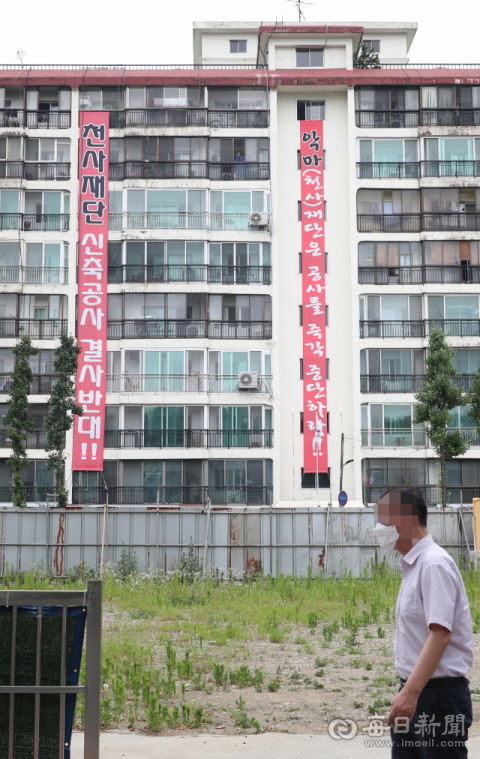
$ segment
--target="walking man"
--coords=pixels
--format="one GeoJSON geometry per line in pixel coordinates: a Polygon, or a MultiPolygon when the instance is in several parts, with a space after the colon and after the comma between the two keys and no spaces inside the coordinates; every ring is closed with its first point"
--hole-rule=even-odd
{"type": "Polygon", "coordinates": [[[472,721],[472,710],[468,674],[473,664],[473,644],[472,623],[468,598],[459,569],[450,555],[435,543],[427,528],[427,509],[422,494],[414,488],[392,488],[381,496],[378,503],[378,522],[375,528],[376,537],[381,547],[394,548],[401,554],[398,563],[402,571],[402,581],[395,610],[396,632],[394,647],[395,669],[400,678],[400,688],[392,703],[388,721],[391,730],[393,759],[465,759],[468,755],[466,742],[472,721]]]}

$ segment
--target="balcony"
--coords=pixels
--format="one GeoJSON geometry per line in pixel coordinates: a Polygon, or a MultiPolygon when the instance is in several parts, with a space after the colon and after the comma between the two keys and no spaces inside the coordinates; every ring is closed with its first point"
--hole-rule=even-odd
{"type": "Polygon", "coordinates": [[[380,285],[427,284],[480,284],[480,267],[467,265],[459,266],[424,266],[402,267],[358,267],[358,284],[380,285]]]}
{"type": "Polygon", "coordinates": [[[11,213],[0,213],[0,231],[20,230],[29,231],[58,231],[65,232],[69,230],[69,226],[70,214],[33,214],[11,213]]]}
{"type": "Polygon", "coordinates": [[[261,392],[272,393],[272,375],[258,375],[258,384],[256,388],[246,389],[239,389],[238,382],[238,375],[218,375],[198,374],[194,375],[172,374],[150,374],[142,375],[107,375],[107,393],[178,393],[182,392],[189,393],[205,392],[210,393],[228,393],[239,392],[248,394],[261,392]]]}
{"type": "Polygon", "coordinates": [[[271,266],[222,266],[200,265],[158,265],[148,266],[128,265],[108,268],[108,284],[131,282],[173,283],[186,282],[190,283],[205,282],[212,284],[232,285],[237,284],[241,285],[258,284],[271,285],[271,266]]]}
{"type": "MultiPolygon", "coordinates": [[[[45,430],[39,430],[28,434],[26,441],[26,449],[45,449],[47,434],[45,430]]],[[[6,432],[0,429],[0,448],[12,448],[12,440],[8,437],[6,432]]]]}
{"type": "Polygon", "coordinates": [[[433,108],[413,111],[378,111],[372,110],[356,111],[356,126],[364,128],[397,128],[427,126],[474,126],[480,124],[480,109],[433,108]]]}
{"type": "MultiPolygon", "coordinates": [[[[418,428],[412,428],[382,429],[378,428],[376,429],[361,429],[361,447],[432,447],[424,429],[418,428]]],[[[452,432],[459,432],[463,441],[474,447],[480,446],[480,439],[477,428],[451,428],[452,432]]]]}
{"type": "Polygon", "coordinates": [[[127,109],[123,111],[110,111],[110,127],[121,129],[128,127],[193,126],[208,126],[214,128],[265,128],[269,126],[269,111],[256,110],[252,111],[243,110],[233,111],[208,111],[204,108],[151,108],[127,109]]]}
{"type": "MultiPolygon", "coordinates": [[[[360,375],[360,385],[361,393],[416,393],[421,387],[425,379],[425,375],[360,375]]],[[[453,379],[453,384],[468,390],[471,388],[476,378],[475,374],[462,374],[461,376],[453,379]]]]}
{"type": "MultiPolygon", "coordinates": [[[[209,497],[213,505],[241,504],[252,505],[271,505],[273,497],[273,488],[269,486],[215,486],[168,486],[108,487],[108,505],[177,504],[204,505],[209,497]]],[[[104,504],[106,499],[106,491],[104,487],[72,487],[72,504],[104,504]]],[[[28,500],[46,500],[46,491],[51,488],[30,488],[27,494],[28,500]],[[30,497],[38,493],[45,494],[43,499],[30,497]]],[[[0,488],[0,498],[4,503],[12,500],[9,488],[0,488]]]]}
{"type": "Polygon", "coordinates": [[[375,429],[361,429],[361,447],[426,447],[427,443],[427,439],[425,430],[420,428],[399,428],[395,429],[385,428],[386,429],[377,428],[375,429]]]}
{"type": "Polygon", "coordinates": [[[70,179],[71,163],[35,162],[11,161],[0,161],[0,179],[23,179],[32,181],[41,180],[49,181],[54,180],[66,180],[70,179]]]}
{"type": "Polygon", "coordinates": [[[271,448],[273,444],[273,430],[228,430],[176,429],[160,429],[158,430],[133,430],[105,431],[105,448],[218,448],[271,448]]]}
{"type": "Polygon", "coordinates": [[[480,337],[480,319],[428,319],[426,320],[370,320],[360,321],[360,338],[416,338],[428,337],[433,328],[439,329],[448,337],[480,337]]]}
{"type": "MultiPolygon", "coordinates": [[[[452,507],[460,504],[471,506],[473,498],[480,498],[480,487],[455,487],[448,484],[447,489],[450,494],[450,499],[449,503],[452,507]]],[[[418,485],[412,482],[412,486],[421,491],[427,505],[436,505],[440,503],[441,497],[441,490],[434,486],[430,486],[418,485]]],[[[363,499],[365,503],[369,503],[378,502],[378,500],[387,487],[387,485],[381,485],[380,487],[364,486],[363,491],[363,499]]]]}
{"type": "Polygon", "coordinates": [[[240,322],[232,322],[197,320],[133,320],[107,321],[107,339],[159,339],[182,338],[235,339],[249,339],[268,340],[272,339],[272,323],[259,321],[251,322],[244,321],[240,322]]]}
{"type": "Polygon", "coordinates": [[[480,177],[480,161],[458,160],[438,160],[434,161],[408,162],[357,162],[357,178],[362,179],[414,179],[426,177],[438,178],[443,177],[480,177]]]}
{"type": "Polygon", "coordinates": [[[111,163],[109,167],[109,181],[122,181],[128,179],[205,179],[215,181],[245,181],[266,180],[270,179],[270,166],[268,162],[230,163],[210,163],[205,161],[189,162],[137,162],[111,163]]]}
{"type": "Polygon", "coordinates": [[[421,175],[419,162],[357,162],[357,178],[362,179],[403,179],[401,178],[416,179],[421,175]]]}
{"type": "Polygon", "coordinates": [[[54,339],[59,338],[62,334],[67,332],[67,320],[55,319],[29,319],[7,318],[0,318],[0,338],[16,338],[28,335],[33,339],[54,339]]]}
{"type": "MultiPolygon", "coordinates": [[[[269,229],[269,220],[264,227],[250,224],[250,213],[244,213],[170,212],[127,212],[123,213],[109,213],[109,231],[129,229],[202,229],[216,231],[241,231],[265,229],[269,229]]],[[[17,226],[4,227],[11,229],[22,228],[17,226]]],[[[8,216],[19,216],[10,214],[8,216]]]]}
{"type": "Polygon", "coordinates": [[[480,231],[480,213],[474,213],[456,212],[458,213],[386,214],[357,214],[357,231],[362,232],[396,232],[445,231],[480,231]]]}
{"type": "MultiPolygon", "coordinates": [[[[50,394],[55,384],[58,379],[58,375],[35,375],[31,387],[30,394],[35,395],[40,394],[45,395],[50,394]]],[[[12,380],[10,373],[0,373],[0,393],[5,394],[9,393],[12,380]]]]}
{"type": "Polygon", "coordinates": [[[26,111],[23,109],[9,108],[11,109],[0,109],[0,127],[23,127],[43,129],[63,129],[70,128],[71,124],[71,115],[70,111],[26,111]]]}
{"type": "Polygon", "coordinates": [[[64,267],[40,267],[32,266],[22,267],[19,265],[4,265],[0,267],[0,283],[13,284],[19,283],[30,284],[68,284],[68,268],[64,267]]]}

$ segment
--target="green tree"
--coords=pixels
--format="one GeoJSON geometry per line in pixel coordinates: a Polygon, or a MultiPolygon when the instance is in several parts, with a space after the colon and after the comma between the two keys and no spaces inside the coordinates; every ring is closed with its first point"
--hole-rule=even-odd
{"type": "Polygon", "coordinates": [[[376,68],[380,68],[380,62],[378,54],[373,51],[366,43],[362,43],[355,56],[353,62],[354,68],[359,68],[363,69],[376,68]]]}
{"type": "Polygon", "coordinates": [[[47,436],[45,449],[49,452],[47,466],[54,470],[58,497],[58,505],[62,507],[66,506],[68,502],[68,495],[65,485],[64,461],[65,433],[72,428],[74,415],[82,416],[83,412],[81,407],[75,402],[75,379],[78,362],[78,356],[81,350],[75,338],[63,333],[60,338],[60,344],[55,351],[54,371],[59,375],[52,390],[49,403],[49,412],[46,423],[47,436]]]}
{"type": "Polygon", "coordinates": [[[470,416],[476,424],[478,434],[480,434],[480,367],[477,372],[476,377],[467,394],[467,402],[471,405],[470,416]]]}
{"type": "Polygon", "coordinates": [[[33,432],[33,420],[29,412],[30,404],[28,400],[33,380],[33,374],[28,360],[32,356],[38,354],[38,349],[34,348],[29,335],[22,337],[19,342],[12,350],[17,359],[16,365],[10,375],[12,379],[10,386],[8,411],[3,421],[6,433],[12,442],[12,454],[6,463],[12,468],[12,495],[13,505],[17,507],[26,507],[26,498],[24,486],[20,473],[22,469],[28,465],[28,461],[26,453],[26,443],[29,434],[33,432]]]}
{"type": "Polygon", "coordinates": [[[421,388],[415,395],[417,403],[414,414],[414,423],[424,423],[426,432],[440,461],[440,472],[441,504],[444,509],[447,504],[446,461],[463,454],[468,450],[470,443],[463,440],[460,430],[453,430],[447,426],[453,417],[452,411],[456,406],[465,406],[468,400],[461,387],[454,384],[454,379],[460,376],[454,367],[453,360],[454,351],[446,342],[444,333],[434,325],[430,333],[428,354],[426,360],[426,373],[425,380],[421,388]]]}

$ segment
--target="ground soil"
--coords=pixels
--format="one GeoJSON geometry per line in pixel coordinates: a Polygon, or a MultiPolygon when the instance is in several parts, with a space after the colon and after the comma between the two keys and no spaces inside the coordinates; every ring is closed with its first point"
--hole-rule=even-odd
{"type": "MultiPolygon", "coordinates": [[[[341,628],[330,643],[325,645],[320,625],[312,636],[308,628],[295,627],[295,635],[278,644],[263,640],[242,644],[219,646],[213,642],[203,641],[202,650],[207,659],[226,664],[226,669],[235,669],[246,663],[252,673],[260,667],[264,674],[262,690],[258,693],[254,687],[216,686],[211,671],[204,678],[207,690],[195,690],[193,682],[185,680],[185,703],[190,705],[192,714],[197,705],[202,707],[206,721],[198,731],[193,728],[164,729],[161,734],[187,734],[204,731],[233,735],[243,731],[236,727],[232,712],[238,708],[235,702],[240,696],[244,699],[248,716],[258,720],[261,731],[319,734],[326,733],[330,720],[340,717],[354,718],[360,729],[368,726],[371,713],[388,715],[390,702],[398,690],[398,682],[393,663],[393,643],[396,625],[382,623],[384,637],[378,637],[377,625],[359,628],[356,648],[347,647],[349,631],[341,628]],[[280,684],[279,690],[271,693],[266,687],[275,678],[280,684]]],[[[470,674],[474,723],[480,718],[480,660],[477,655],[480,647],[480,634],[474,634],[474,666],[470,674]]],[[[106,635],[112,634],[121,619],[122,626],[127,622],[134,633],[139,621],[127,618],[128,612],[119,612],[107,607],[105,611],[104,627],[106,635]]],[[[161,618],[149,620],[152,627],[147,633],[143,619],[137,638],[150,639],[163,628],[161,618]]],[[[170,636],[180,656],[190,646],[186,646],[179,631],[177,641],[175,632],[170,636]]],[[[148,732],[148,724],[141,718],[133,731],[139,733],[148,732]]],[[[114,731],[129,731],[128,722],[125,717],[114,731]]],[[[168,701],[170,707],[183,702],[181,695],[168,701]]],[[[161,649],[162,662],[158,664],[164,671],[164,645],[161,649]]],[[[246,733],[255,732],[254,728],[247,728],[246,733]]],[[[177,694],[181,688],[177,682],[177,694]]]]}

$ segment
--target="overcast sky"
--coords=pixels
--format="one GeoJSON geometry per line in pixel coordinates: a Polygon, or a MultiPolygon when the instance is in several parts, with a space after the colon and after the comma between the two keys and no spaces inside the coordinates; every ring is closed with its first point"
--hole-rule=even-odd
{"type": "MultiPolygon", "coordinates": [[[[17,63],[15,52],[21,48],[27,52],[24,64],[140,64],[193,63],[192,22],[197,21],[276,21],[298,21],[295,9],[288,0],[205,0],[102,0],[82,2],[70,0],[25,0],[18,2],[1,1],[2,34],[1,63],[17,63]]],[[[441,62],[480,63],[479,37],[480,3],[476,0],[465,0],[458,6],[450,0],[361,0],[334,0],[328,3],[320,1],[304,7],[306,22],[341,21],[417,21],[418,31],[409,54],[411,62],[441,62]]]]}

